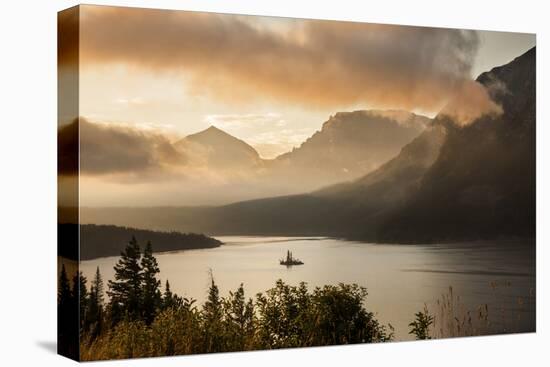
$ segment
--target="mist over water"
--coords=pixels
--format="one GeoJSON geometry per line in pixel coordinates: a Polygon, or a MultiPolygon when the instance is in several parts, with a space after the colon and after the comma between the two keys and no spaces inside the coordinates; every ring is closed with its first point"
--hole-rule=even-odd
{"type": "MultiPolygon", "coordinates": [[[[219,237],[225,244],[218,248],[155,254],[160,265],[162,285],[168,279],[173,291],[180,295],[197,299],[199,306],[205,300],[209,283],[209,270],[211,269],[223,297],[243,283],[247,297],[252,297],[274,286],[276,280],[280,279],[294,286],[304,280],[310,287],[341,283],[356,283],[367,288],[369,294],[366,301],[367,309],[374,312],[382,323],[391,323],[395,328],[397,340],[413,339],[408,333],[408,325],[414,318],[414,313],[420,311],[426,302],[430,308],[450,287],[467,309],[475,311],[479,305],[488,304],[490,316],[496,328],[511,327],[516,331],[535,331],[535,244],[518,241],[500,241],[436,245],[391,245],[362,243],[329,238],[279,237],[219,237]],[[287,268],[278,264],[279,260],[285,256],[287,249],[306,264],[287,268]],[[506,325],[502,325],[502,320],[506,320],[506,325]]],[[[108,257],[81,262],[81,271],[90,280],[98,265],[105,281],[114,278],[113,267],[119,257],[108,257]]]]}

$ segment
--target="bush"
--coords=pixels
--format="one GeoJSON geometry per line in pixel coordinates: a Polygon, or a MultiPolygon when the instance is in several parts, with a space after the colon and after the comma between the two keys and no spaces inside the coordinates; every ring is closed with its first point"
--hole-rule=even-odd
{"type": "Polygon", "coordinates": [[[342,284],[335,286],[327,285],[309,292],[305,282],[297,286],[290,286],[279,280],[273,288],[256,296],[256,300],[245,299],[243,285],[223,299],[219,297],[216,285],[212,279],[208,300],[200,311],[193,305],[193,301],[187,301],[160,311],[149,327],[144,321],[123,320],[94,340],[85,333],[81,345],[81,356],[82,360],[114,359],[219,352],[361,343],[390,341],[392,336],[363,305],[367,293],[366,289],[355,284],[350,285],[342,284]]]}

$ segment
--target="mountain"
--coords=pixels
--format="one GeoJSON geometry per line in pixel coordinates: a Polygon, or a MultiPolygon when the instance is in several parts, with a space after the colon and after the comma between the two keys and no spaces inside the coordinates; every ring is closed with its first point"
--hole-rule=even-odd
{"type": "Polygon", "coordinates": [[[160,230],[186,230],[222,235],[324,235],[350,237],[365,236],[364,228],[370,226],[374,228],[387,209],[393,208],[407,195],[416,188],[422,176],[437,157],[445,136],[445,129],[437,125],[428,128],[419,136],[401,150],[400,154],[373,172],[357,180],[332,186],[307,194],[292,195],[244,201],[217,207],[166,207],[144,208],[81,208],[81,220],[85,223],[108,223],[160,230]]]}
{"type": "Polygon", "coordinates": [[[372,171],[397,154],[401,148],[421,133],[431,123],[429,118],[404,111],[362,110],[350,112],[338,112],[322,125],[322,129],[311,136],[300,146],[289,152],[279,156],[269,165],[271,175],[287,177],[300,176],[301,186],[302,191],[308,191],[338,182],[355,179],[372,171]]]}
{"type": "Polygon", "coordinates": [[[487,88],[493,100],[502,107],[501,115],[484,115],[465,127],[443,114],[438,115],[422,133],[407,144],[392,158],[375,170],[357,179],[323,188],[309,193],[245,201],[219,207],[202,207],[83,209],[81,213],[86,222],[124,221],[146,228],[176,229],[217,234],[252,235],[326,235],[365,239],[373,242],[418,243],[488,239],[503,237],[535,237],[535,132],[536,126],[535,73],[536,50],[534,48],[509,63],[480,75],[476,80],[487,88]]]}
{"type": "Polygon", "coordinates": [[[195,166],[204,166],[213,169],[254,169],[263,163],[258,153],[254,148],[243,141],[213,126],[211,126],[205,130],[195,134],[190,135],[180,140],[173,145],[184,153],[188,160],[188,164],[195,166]]]}
{"type": "MultiPolygon", "coordinates": [[[[199,133],[187,136],[173,145],[187,161],[186,166],[190,169],[200,168],[206,170],[215,178],[214,182],[224,182],[226,190],[212,190],[209,203],[216,202],[215,197],[228,198],[228,193],[234,192],[233,202],[262,197],[286,195],[316,190],[324,186],[357,178],[377,168],[386,161],[397,154],[401,148],[421,133],[431,122],[430,118],[403,111],[364,110],[351,112],[338,112],[322,125],[322,128],[305,141],[300,147],[270,160],[262,159],[254,148],[242,141],[213,126],[199,133]]],[[[208,179],[201,179],[202,185],[206,188],[209,184],[208,179]]]]}
{"type": "Polygon", "coordinates": [[[477,79],[490,93],[493,100],[503,108],[501,115],[486,115],[463,127],[441,114],[434,119],[433,127],[402,149],[400,154],[376,171],[352,183],[330,187],[315,193],[325,198],[347,203],[348,208],[338,220],[349,223],[347,234],[380,242],[424,242],[487,239],[512,236],[535,237],[535,129],[536,125],[535,74],[536,49],[534,48],[507,64],[482,74],[477,79]]]}
{"type": "MultiPolygon", "coordinates": [[[[107,185],[124,183],[130,181],[137,183],[159,183],[156,187],[150,186],[146,195],[137,185],[127,188],[128,192],[136,189],[141,197],[136,201],[172,203],[176,205],[219,205],[265,197],[286,195],[312,191],[327,185],[359,177],[381,164],[417,135],[430,122],[428,118],[398,111],[358,111],[350,113],[338,113],[323,125],[322,129],[301,146],[293,151],[271,160],[262,159],[254,148],[245,142],[213,126],[173,142],[173,137],[156,131],[144,131],[124,124],[91,122],[84,118],[77,119],[71,124],[61,127],[58,132],[60,152],[58,161],[61,174],[67,176],[75,175],[79,170],[75,170],[75,154],[63,154],[67,149],[73,153],[80,148],[82,160],[80,167],[81,183],[96,175],[103,175],[106,179],[101,181],[107,185]],[[386,138],[388,144],[381,144],[380,138],[386,138]],[[80,138],[75,132],[81,131],[80,138]]],[[[114,201],[113,205],[140,205],[135,201],[130,201],[126,198],[133,195],[122,195],[114,201]]]]}
{"type": "MultiPolygon", "coordinates": [[[[240,199],[237,203],[218,207],[203,207],[109,208],[82,208],[82,223],[111,224],[158,230],[185,230],[192,227],[194,231],[216,234],[239,233],[257,229],[259,234],[267,231],[275,233],[283,232],[292,227],[301,233],[300,223],[311,217],[307,213],[308,203],[315,207],[320,198],[316,195],[309,200],[290,201],[302,207],[293,209],[295,213],[303,213],[303,219],[298,220],[286,213],[287,204],[277,205],[281,216],[288,217],[289,223],[284,222],[284,217],[274,221],[272,217],[274,208],[263,203],[270,202],[279,203],[278,199],[255,199],[269,196],[277,197],[303,192],[310,192],[330,184],[350,180],[355,177],[360,177],[397,154],[401,148],[430,126],[431,119],[403,111],[371,111],[339,112],[324,123],[322,128],[298,148],[273,160],[258,161],[258,154],[245,143],[214,127],[197,134],[188,136],[175,144],[178,149],[186,149],[189,165],[218,166],[211,171],[221,174],[226,171],[224,184],[225,190],[211,189],[208,197],[215,198],[239,190],[240,199]],[[224,164],[225,153],[229,151],[239,158],[224,164]],[[249,225],[248,214],[254,215],[254,210],[259,210],[257,218],[252,218],[254,225],[249,225]],[[230,190],[227,178],[230,174],[234,176],[230,190]],[[244,202],[242,197],[249,198],[244,202]]],[[[315,233],[320,225],[324,233],[328,233],[331,224],[318,223],[307,226],[309,233],[315,233]]],[[[201,187],[206,188],[209,181],[201,182],[201,187]]]]}
{"type": "Polygon", "coordinates": [[[403,147],[398,155],[374,171],[359,179],[331,186],[306,194],[252,200],[215,208],[208,208],[201,212],[181,217],[181,224],[192,228],[196,225],[202,230],[212,233],[235,234],[274,235],[321,235],[351,237],[372,237],[376,235],[376,228],[383,224],[388,214],[402,206],[405,200],[416,191],[424,174],[435,161],[446,138],[446,128],[436,125],[428,128],[410,143],[403,147]]]}
{"type": "Polygon", "coordinates": [[[535,137],[536,123],[536,48],[532,49],[506,65],[495,68],[478,76],[477,81],[487,87],[493,100],[502,106],[504,112],[498,117],[486,116],[463,128],[459,128],[452,124],[447,124],[448,135],[437,160],[424,175],[419,189],[402,208],[391,215],[379,231],[380,240],[405,241],[410,238],[423,241],[482,238],[492,238],[500,236],[520,236],[535,237],[536,195],[536,141],[535,137]]]}

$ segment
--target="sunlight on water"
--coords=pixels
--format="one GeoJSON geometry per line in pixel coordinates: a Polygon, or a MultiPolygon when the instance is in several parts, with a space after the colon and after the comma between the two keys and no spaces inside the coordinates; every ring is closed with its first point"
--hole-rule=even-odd
{"type": "MultiPolygon", "coordinates": [[[[535,326],[535,313],[534,296],[529,297],[535,286],[535,253],[532,244],[512,242],[473,243],[450,245],[385,245],[361,243],[328,238],[246,237],[217,237],[226,244],[218,248],[156,254],[161,271],[160,276],[163,285],[169,279],[172,290],[178,294],[197,299],[201,304],[206,297],[210,268],[223,296],[243,283],[249,298],[272,287],[278,278],[294,286],[303,280],[311,286],[320,286],[325,284],[354,283],[367,287],[368,293],[366,307],[377,314],[380,321],[395,326],[397,340],[412,339],[408,332],[408,323],[412,321],[415,313],[423,308],[424,303],[432,304],[451,286],[467,307],[473,310],[479,305],[487,303],[494,313],[511,313],[521,316],[514,329],[524,331],[533,331],[535,326]],[[287,249],[306,264],[287,268],[278,264],[279,260],[285,256],[287,249]],[[506,287],[491,288],[491,282],[509,282],[506,287]],[[527,300],[522,306],[518,305],[518,296],[527,300]]],[[[113,267],[118,257],[110,257],[81,262],[81,270],[90,280],[98,265],[105,281],[112,279],[114,274],[113,267]]]]}

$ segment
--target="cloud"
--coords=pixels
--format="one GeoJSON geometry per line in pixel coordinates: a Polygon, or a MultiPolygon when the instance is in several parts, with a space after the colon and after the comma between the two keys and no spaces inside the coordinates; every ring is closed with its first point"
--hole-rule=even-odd
{"type": "Polygon", "coordinates": [[[58,25],[57,40],[58,44],[57,51],[59,65],[64,67],[73,68],[78,68],[79,52],[79,31],[80,7],[74,7],[65,10],[58,13],[58,25]]]}
{"type": "Polygon", "coordinates": [[[262,158],[271,159],[288,152],[299,146],[307,140],[315,131],[310,128],[285,128],[275,132],[261,132],[251,136],[247,141],[251,144],[258,150],[262,158]]]}
{"type": "Polygon", "coordinates": [[[291,125],[281,114],[274,112],[266,113],[236,114],[215,114],[205,116],[204,122],[217,127],[233,135],[243,137],[247,143],[253,146],[263,159],[271,159],[289,151],[298,146],[314,133],[316,129],[310,128],[303,128],[291,127],[291,125]]]}
{"type": "Polygon", "coordinates": [[[110,182],[143,184],[147,182],[174,181],[187,184],[191,182],[220,184],[250,176],[254,168],[251,160],[236,159],[232,161],[227,147],[219,144],[214,140],[184,144],[185,139],[167,130],[151,124],[135,124],[104,122],[92,122],[83,117],[58,129],[59,154],[58,159],[59,173],[63,176],[74,176],[80,172],[81,176],[89,178],[100,178],[110,182]],[[230,159],[222,166],[217,166],[216,159],[230,159]]]}
{"type": "Polygon", "coordinates": [[[269,26],[263,26],[260,18],[204,13],[142,9],[83,6],[81,29],[81,65],[86,68],[99,63],[119,63],[156,72],[178,73],[185,76],[195,92],[237,103],[254,103],[260,98],[273,98],[278,101],[309,106],[336,107],[362,103],[381,108],[418,109],[437,112],[470,77],[471,67],[480,42],[475,31],[450,29],[311,20],[299,20],[291,22],[285,19],[269,18],[269,26]]]}
{"type": "Polygon", "coordinates": [[[79,169],[82,175],[129,175],[136,177],[147,175],[157,175],[183,165],[186,161],[184,156],[174,148],[168,137],[150,129],[141,129],[122,124],[102,123],[91,123],[83,117],[67,125],[60,128],[58,134],[60,173],[64,175],[76,175],[79,169]],[[78,162],[78,152],[80,152],[80,162],[78,162]],[[80,145],[77,144],[80,137],[80,145]]]}
{"type": "Polygon", "coordinates": [[[281,127],[286,125],[286,121],[277,113],[260,113],[258,114],[214,114],[205,116],[204,120],[207,124],[215,126],[221,129],[244,129],[262,127],[266,126],[271,127],[281,127]]]}
{"type": "Polygon", "coordinates": [[[119,98],[114,101],[115,104],[126,105],[141,105],[145,104],[145,103],[144,99],[137,97],[129,99],[125,98],[119,98]]]}
{"type": "MultiPolygon", "coordinates": [[[[476,81],[463,82],[460,87],[456,89],[449,103],[441,110],[440,115],[450,117],[454,123],[460,126],[467,126],[480,117],[486,115],[497,116],[503,113],[502,107],[493,101],[494,100],[490,97],[491,85],[488,89],[476,81]]],[[[504,83],[494,83],[494,88],[505,88],[504,83]]]]}

